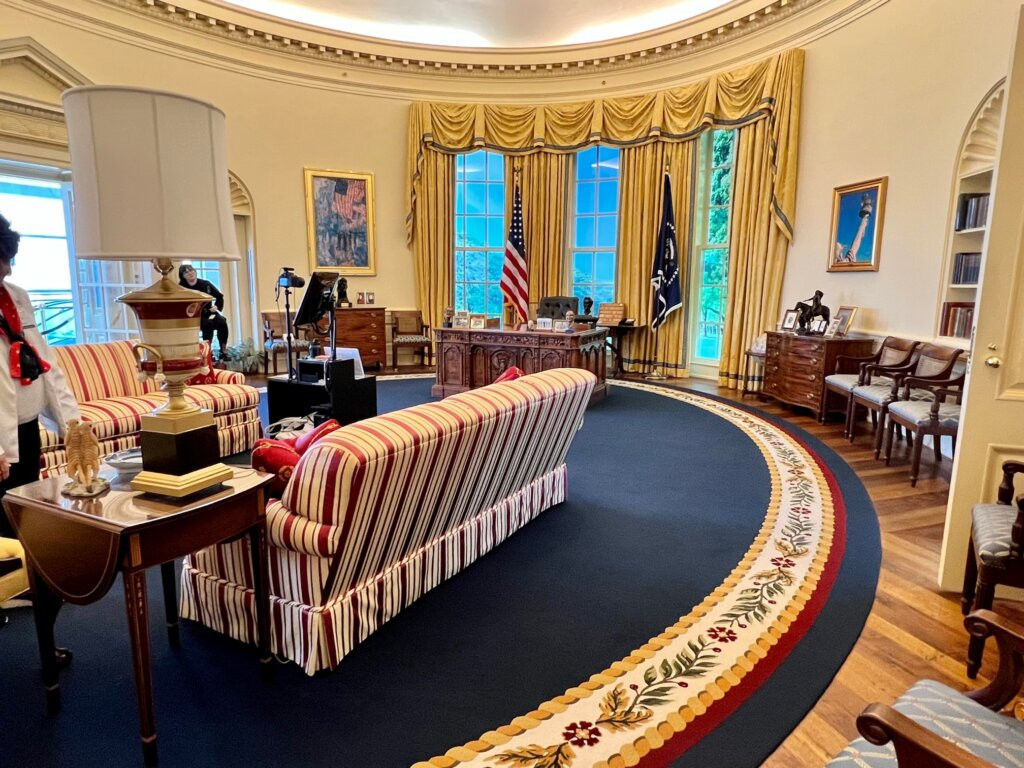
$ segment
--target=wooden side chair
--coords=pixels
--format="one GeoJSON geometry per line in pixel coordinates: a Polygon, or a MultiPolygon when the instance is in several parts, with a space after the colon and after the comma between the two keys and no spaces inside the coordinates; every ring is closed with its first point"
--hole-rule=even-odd
{"type": "MultiPolygon", "coordinates": [[[[263,361],[264,376],[268,375],[268,365],[271,359],[273,360],[273,376],[278,374],[278,355],[287,350],[287,344],[285,336],[285,314],[281,311],[261,312],[263,331],[263,344],[264,348],[263,361]]],[[[298,338],[293,336],[292,343],[293,350],[305,351],[309,349],[310,341],[305,338],[298,338]]]]}
{"type": "MultiPolygon", "coordinates": [[[[883,340],[878,350],[872,356],[860,357],[841,355],[836,358],[836,372],[825,377],[826,411],[830,397],[830,393],[843,402],[842,410],[846,416],[843,435],[848,437],[852,428],[850,402],[853,389],[857,386],[866,384],[867,366],[873,364],[885,367],[907,365],[920,342],[889,336],[883,340]]],[[[879,374],[873,377],[874,384],[892,384],[892,377],[879,374]]]]}
{"type": "Polygon", "coordinates": [[[432,341],[429,334],[429,327],[423,322],[422,313],[418,310],[395,310],[391,312],[393,321],[392,340],[392,368],[397,369],[398,352],[400,348],[413,348],[417,350],[421,358],[421,364],[432,365],[432,341]]]}
{"type": "MultiPolygon", "coordinates": [[[[876,363],[865,366],[865,383],[855,387],[851,393],[848,415],[848,439],[853,443],[855,436],[857,407],[863,407],[870,412],[874,428],[876,460],[881,456],[885,424],[889,403],[897,399],[898,392],[903,380],[908,377],[929,380],[940,380],[948,378],[952,369],[963,350],[955,348],[925,343],[914,351],[909,362],[903,365],[884,366],[876,363]],[[885,378],[892,383],[875,381],[876,376],[885,378]]],[[[919,400],[931,400],[934,396],[929,389],[911,388],[909,398],[919,400]]]]}
{"type": "Polygon", "coordinates": [[[1000,664],[994,680],[982,689],[960,692],[933,680],[919,680],[892,705],[872,703],[857,717],[856,726],[863,737],[852,742],[828,764],[827,768],[1007,768],[1021,765],[1019,756],[1024,754],[1024,724],[1011,715],[1000,712],[1021,690],[1024,679],[1024,628],[1001,618],[989,610],[973,612],[964,622],[972,639],[994,636],[1000,652],[1000,664]]]}
{"type": "MultiPolygon", "coordinates": [[[[995,504],[977,504],[971,509],[972,526],[968,549],[961,605],[963,612],[991,608],[996,586],[1000,584],[1015,587],[1024,587],[1024,497],[1018,498],[1014,505],[1014,475],[1024,472],[1024,462],[1008,461],[1002,465],[1003,475],[995,504]]],[[[985,638],[972,636],[968,644],[967,675],[973,679],[979,670],[984,649],[985,638]]]]}
{"type": "Polygon", "coordinates": [[[950,435],[954,451],[960,419],[961,405],[966,375],[963,369],[957,377],[943,380],[934,380],[911,377],[905,378],[897,400],[889,403],[885,442],[885,463],[890,465],[895,430],[901,427],[906,429],[912,449],[911,474],[911,486],[917,486],[924,435],[932,436],[936,465],[941,464],[941,437],[950,435]],[[913,389],[930,390],[933,396],[931,401],[910,398],[913,389]]]}

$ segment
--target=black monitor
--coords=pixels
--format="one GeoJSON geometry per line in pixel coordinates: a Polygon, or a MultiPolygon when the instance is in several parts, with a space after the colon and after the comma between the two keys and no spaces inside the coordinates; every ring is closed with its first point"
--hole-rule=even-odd
{"type": "Polygon", "coordinates": [[[313,272],[306,284],[305,292],[295,315],[293,326],[297,328],[314,324],[326,313],[333,309],[334,290],[339,274],[331,272],[313,272]]]}

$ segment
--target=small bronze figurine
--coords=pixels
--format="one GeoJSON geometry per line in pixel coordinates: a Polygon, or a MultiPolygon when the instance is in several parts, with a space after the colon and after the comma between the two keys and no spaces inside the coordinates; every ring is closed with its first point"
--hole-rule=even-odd
{"type": "Polygon", "coordinates": [[[583,298],[583,315],[587,316],[591,316],[594,300],[588,296],[583,298]]]}

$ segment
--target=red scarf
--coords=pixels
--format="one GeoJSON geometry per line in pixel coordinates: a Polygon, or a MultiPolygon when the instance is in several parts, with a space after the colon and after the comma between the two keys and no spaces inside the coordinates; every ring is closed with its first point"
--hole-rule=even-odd
{"type": "Polygon", "coordinates": [[[6,321],[7,325],[15,338],[13,338],[0,327],[0,332],[9,340],[11,345],[9,361],[11,376],[19,380],[24,387],[32,383],[33,379],[22,377],[21,365],[22,347],[27,347],[38,360],[42,373],[50,371],[50,366],[22,336],[22,322],[16,306],[6,287],[0,284],[0,313],[6,321]]]}

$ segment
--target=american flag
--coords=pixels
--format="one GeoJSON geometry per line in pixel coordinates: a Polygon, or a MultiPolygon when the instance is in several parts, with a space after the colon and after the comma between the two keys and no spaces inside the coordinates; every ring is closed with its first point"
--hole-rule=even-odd
{"type": "Polygon", "coordinates": [[[347,221],[353,219],[356,214],[356,208],[363,203],[365,196],[362,180],[352,180],[342,179],[335,181],[334,192],[332,202],[332,210],[347,221]]]}
{"type": "Polygon", "coordinates": [[[517,185],[515,189],[511,223],[505,249],[505,256],[500,288],[507,302],[513,306],[518,314],[521,322],[528,321],[528,286],[529,282],[524,240],[522,207],[520,190],[517,185]]]}

